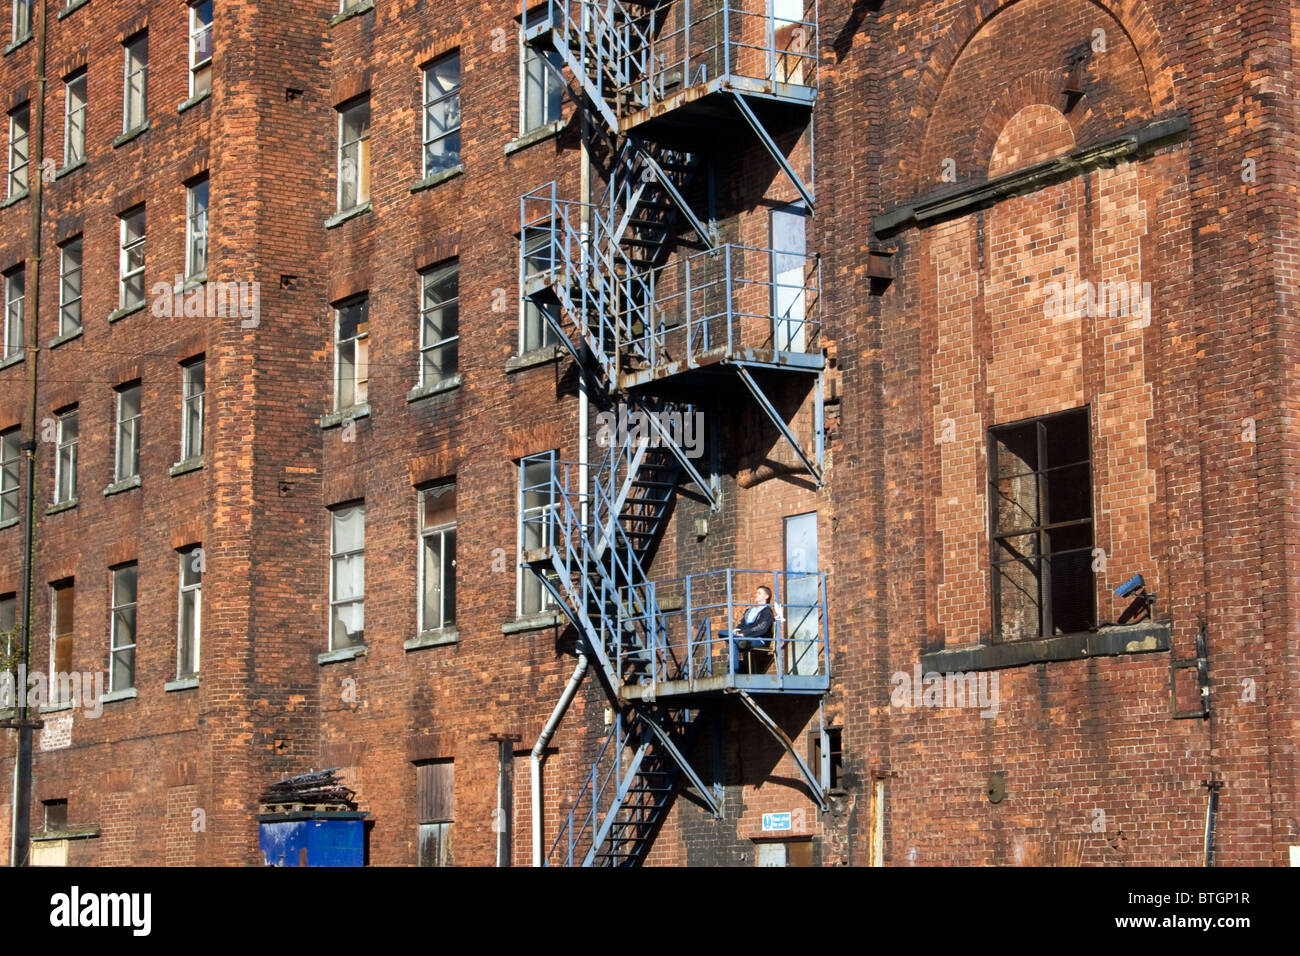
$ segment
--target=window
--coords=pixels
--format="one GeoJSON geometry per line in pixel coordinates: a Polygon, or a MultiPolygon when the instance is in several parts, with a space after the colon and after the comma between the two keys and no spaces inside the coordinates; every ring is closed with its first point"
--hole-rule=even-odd
{"type": "MultiPolygon", "coordinates": [[[[73,629],[74,589],[73,578],[51,583],[50,589],[51,611],[50,675],[71,674],[73,667],[74,633],[73,629]]],[[[68,687],[68,682],[55,680],[50,682],[51,703],[64,703],[57,696],[61,689],[68,687]]]]}
{"type": "MultiPolygon", "coordinates": [[[[520,350],[522,354],[557,344],[559,340],[548,314],[558,319],[558,306],[555,302],[541,305],[531,299],[523,299],[520,329],[520,350]]],[[[526,270],[529,277],[552,270],[558,261],[558,252],[555,248],[555,232],[548,227],[527,230],[523,236],[526,270]]]]}
{"type": "Polygon", "coordinates": [[[363,295],[343,303],[335,309],[335,410],[344,410],[368,401],[368,297],[363,295]]]}
{"type": "Polygon", "coordinates": [[[206,274],[207,264],[208,215],[209,207],[209,178],[205,175],[187,188],[186,255],[186,276],[191,278],[206,274]]]}
{"type": "Polygon", "coordinates": [[[5,311],[3,353],[2,357],[6,359],[18,354],[23,349],[25,270],[23,266],[19,266],[4,274],[4,299],[5,311]]]}
{"type": "Polygon", "coordinates": [[[421,354],[420,385],[431,385],[450,378],[456,374],[458,366],[458,263],[453,263],[421,273],[422,290],[420,350],[421,354]]]}
{"type": "Polygon", "coordinates": [[[364,644],[364,503],[357,503],[331,509],[330,651],[364,644]]]}
{"type": "Polygon", "coordinates": [[[68,799],[53,799],[42,801],[43,809],[43,824],[45,833],[62,832],[68,828],[68,799]]]}
{"type": "Polygon", "coordinates": [[[421,596],[419,625],[421,632],[454,626],[455,622],[456,552],[456,486],[452,483],[418,491],[421,544],[419,568],[421,584],[421,596]]]}
{"type": "Polygon", "coordinates": [[[992,511],[992,561],[994,572],[994,618],[997,637],[1007,641],[1086,631],[1095,625],[1095,600],[1092,561],[1093,532],[1089,416],[1087,408],[990,429],[990,496],[995,505],[992,511]]]}
{"type": "Polygon", "coordinates": [[[204,449],[204,420],[205,364],[201,358],[182,366],[183,388],[182,461],[185,462],[202,457],[204,449]]]}
{"type": "Polygon", "coordinates": [[[115,482],[138,476],[139,472],[140,427],[141,419],[141,385],[137,383],[117,388],[115,482]]]}
{"type": "Polygon", "coordinates": [[[59,333],[62,337],[82,329],[82,238],[78,236],[66,242],[60,249],[60,300],[59,333]]]}
{"type": "Polygon", "coordinates": [[[77,501],[77,455],[78,433],[78,410],[75,406],[57,415],[57,452],[55,466],[55,493],[54,504],[77,501]]]}
{"type": "Polygon", "coordinates": [[[179,604],[178,627],[178,655],[177,678],[191,678],[198,676],[201,621],[201,584],[204,556],[202,549],[198,545],[179,551],[179,604]]]}
{"type": "MultiPolygon", "coordinates": [[[[556,453],[552,451],[521,460],[522,506],[520,540],[520,559],[525,552],[548,547],[551,516],[559,507],[553,495],[552,472],[556,459],[556,453]]],[[[538,614],[547,608],[552,602],[540,578],[521,564],[518,569],[518,613],[522,617],[538,614]]]]}
{"type": "Polygon", "coordinates": [[[123,214],[120,218],[120,294],[119,307],[124,309],[143,305],[145,300],[144,272],[146,247],[145,242],[146,219],[144,205],[123,214]]]}
{"type": "Polygon", "coordinates": [[[27,192],[29,185],[29,155],[30,109],[29,104],[24,103],[9,113],[8,191],[7,196],[11,198],[27,192]]]}
{"type": "Polygon", "coordinates": [[[190,78],[189,93],[191,97],[210,91],[211,87],[212,40],[213,32],[213,3],[209,0],[190,4],[189,46],[190,78]]]}
{"type": "Polygon", "coordinates": [[[458,51],[441,57],[424,68],[424,102],[423,113],[424,173],[425,177],[460,164],[460,131],[461,121],[460,98],[460,55],[458,51]]]}
{"type": "Polygon", "coordinates": [[[340,211],[351,209],[365,204],[370,198],[370,173],[369,164],[370,142],[370,103],[368,94],[339,109],[339,157],[338,180],[338,207],[340,211]]]}
{"type": "MultiPolygon", "coordinates": [[[[521,135],[561,119],[562,85],[559,72],[563,61],[557,51],[540,52],[537,48],[523,42],[521,34],[521,135]]],[[[527,12],[524,28],[531,28],[548,19],[548,9],[544,4],[527,12]]]]}
{"type": "Polygon", "coordinates": [[[31,35],[32,25],[32,8],[33,0],[13,0],[12,11],[12,41],[15,43],[31,35]]]}
{"type": "Polygon", "coordinates": [[[452,866],[452,835],[454,812],[454,762],[450,759],[417,764],[417,801],[418,865],[423,867],[452,866]]]}
{"type": "Polygon", "coordinates": [[[0,523],[17,520],[19,512],[19,483],[21,455],[21,435],[17,427],[0,434],[0,523]]]}
{"type": "Polygon", "coordinates": [[[125,43],[123,134],[132,132],[145,125],[147,114],[147,68],[148,50],[147,33],[142,33],[125,43]]]}
{"type": "Polygon", "coordinates": [[[0,595],[0,653],[1,669],[10,669],[11,665],[9,659],[14,653],[18,640],[16,621],[16,594],[11,593],[0,595]]]}
{"type": "Polygon", "coordinates": [[[111,692],[134,688],[138,573],[137,565],[133,562],[112,570],[112,602],[110,626],[110,669],[109,686],[111,692]]]}
{"type": "Polygon", "coordinates": [[[823,737],[816,729],[808,733],[808,761],[811,769],[817,774],[824,789],[831,790],[840,789],[841,784],[843,760],[842,751],[842,728],[834,727],[825,727],[825,738],[828,744],[824,755],[822,745],[823,737]]]}
{"type": "Polygon", "coordinates": [[[85,159],[85,131],[87,100],[87,75],[84,69],[69,77],[65,82],[64,153],[64,166],[68,167],[85,159]]]}

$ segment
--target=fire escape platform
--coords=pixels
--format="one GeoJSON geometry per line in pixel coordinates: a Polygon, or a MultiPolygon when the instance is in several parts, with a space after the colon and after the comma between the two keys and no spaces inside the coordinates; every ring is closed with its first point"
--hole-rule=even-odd
{"type": "Polygon", "coordinates": [[[771,348],[759,348],[729,349],[724,346],[678,359],[662,361],[652,367],[641,369],[625,369],[620,372],[619,387],[626,390],[632,390],[676,377],[679,384],[692,385],[719,374],[732,374],[735,366],[740,365],[776,370],[815,374],[823,371],[827,365],[823,352],[784,351],[771,348]]]}
{"type": "Polygon", "coordinates": [[[626,684],[621,689],[622,696],[629,700],[663,700],[668,698],[720,696],[742,690],[755,694],[788,694],[821,695],[829,690],[829,678],[825,675],[742,674],[738,673],[686,680],[676,680],[653,684],[626,684]]]}
{"type": "Polygon", "coordinates": [[[656,101],[642,109],[626,113],[620,117],[620,132],[668,144],[699,144],[699,129],[708,128],[721,135],[748,135],[748,128],[736,108],[732,94],[744,95],[755,112],[769,129],[799,128],[805,125],[817,97],[817,88],[791,83],[774,82],[760,77],[730,75],[693,85],[656,101]]]}

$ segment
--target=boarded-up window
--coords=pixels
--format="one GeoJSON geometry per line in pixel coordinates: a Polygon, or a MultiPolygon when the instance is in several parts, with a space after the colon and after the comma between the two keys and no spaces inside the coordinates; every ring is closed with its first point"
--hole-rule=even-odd
{"type": "Polygon", "coordinates": [[[418,865],[423,866],[452,866],[452,833],[454,813],[454,763],[450,759],[417,764],[417,795],[418,865]]]}
{"type": "Polygon", "coordinates": [[[71,579],[51,585],[52,614],[51,627],[51,647],[52,661],[51,671],[56,674],[71,673],[73,665],[73,620],[74,588],[71,579]]]}

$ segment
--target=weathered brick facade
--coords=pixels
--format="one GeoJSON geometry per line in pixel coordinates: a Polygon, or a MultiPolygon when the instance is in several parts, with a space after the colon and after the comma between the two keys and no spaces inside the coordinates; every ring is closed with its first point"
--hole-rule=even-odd
{"type": "MultiPolygon", "coordinates": [[[[820,346],[826,349],[827,475],[820,488],[738,384],[698,393],[721,482],[719,510],[683,492],[651,569],[656,579],[720,568],[783,568],[784,518],[814,512],[829,591],[831,693],[773,701],[768,709],[801,750],[821,721],[842,731],[842,780],[820,812],[789,755],[732,699],[709,704],[692,763],[722,794],[718,820],[682,790],[647,859],[648,864],[754,865],[767,812],[793,812],[788,840],[811,843],[814,864],[1201,864],[1207,780],[1222,781],[1216,863],[1283,866],[1300,839],[1300,612],[1294,484],[1300,457],[1296,254],[1300,129],[1294,98],[1300,5],[1159,0],[950,0],[916,3],[827,1],[818,5],[820,80],[813,125],[777,137],[803,176],[816,150],[816,201],[808,247],[821,255],[820,346]],[[995,622],[989,429],[1086,406],[1090,432],[1093,594],[1098,622],[1114,621],[1126,605],[1112,590],[1138,571],[1156,596],[1154,622],[1123,637],[1009,634],[995,622]],[[894,691],[916,669],[997,675],[994,708],[914,706],[894,691]],[[1209,646],[1209,718],[1173,719],[1171,662],[1195,657],[1198,632],[1209,646]],[[1150,288],[1149,313],[1048,309],[1052,288],[1150,288]],[[888,252],[892,281],[868,276],[869,251],[888,252]]],[[[39,444],[32,669],[49,667],[50,583],[75,580],[73,670],[107,670],[111,567],[134,560],[139,570],[135,696],[104,703],[101,718],[71,710],[71,737],[37,733],[32,817],[39,830],[42,800],[68,799],[70,827],[99,831],[68,845],[72,864],[256,864],[258,793],[281,776],[338,766],[369,817],[369,862],[404,866],[417,862],[417,764],[455,761],[454,863],[492,866],[499,840],[497,736],[513,737],[512,863],[531,863],[529,753],[574,667],[574,629],[519,615],[516,580],[519,458],[548,450],[578,460],[580,372],[564,349],[520,355],[519,196],[550,180],[575,199],[581,192],[580,115],[567,99],[554,135],[520,137],[518,9],[509,3],[386,0],[343,18],[332,0],[217,0],[212,97],[186,108],[188,8],[181,0],[91,0],[62,16],[48,3],[45,155],[63,157],[63,77],[88,68],[87,164],[45,183],[40,294],[40,418],[79,405],[79,504],[49,515],[55,452],[39,444]],[[206,171],[212,188],[208,282],[258,282],[260,317],[161,317],[151,308],[118,318],[118,214],[146,204],[147,290],[184,272],[186,184],[206,171]],[[417,489],[456,481],[456,633],[419,646],[417,489]],[[365,501],[365,653],[329,657],[331,507],[365,501]],[[459,261],[459,384],[418,395],[420,271],[455,258],[459,261]],[[462,173],[421,183],[421,67],[454,49],[461,53],[462,173]],[[334,304],[362,292],[370,298],[367,412],[334,420],[334,304]],[[336,224],[338,106],[369,93],[371,209],[336,224]],[[176,681],[178,548],[203,548],[201,663],[196,687],[176,681]],[[116,385],[142,382],[141,487],[112,494],[116,385]],[[149,30],[148,131],[121,145],[122,41],[149,30]],[[181,362],[207,362],[203,467],[171,475],[181,445],[181,362]],[[59,244],[83,235],[83,334],[50,348],[59,311],[59,244]]],[[[768,210],[798,197],[756,141],[712,143],[703,129],[698,146],[716,154],[718,232],[731,242],[768,246],[768,210]]],[[[608,700],[589,675],[548,750],[543,777],[544,845],[549,847],[605,736],[608,700]]],[[[0,271],[31,261],[29,198],[0,208],[0,271]]],[[[9,109],[35,96],[33,41],[0,58],[0,101],[9,109]]],[[[26,361],[0,368],[0,433],[24,423],[26,361]]],[[[22,522],[0,528],[0,596],[21,595],[22,522]]],[[[802,436],[812,431],[814,395],[804,385],[773,381],[772,396],[802,436]]],[[[0,744],[0,796],[10,802],[14,733],[0,744]]]]}

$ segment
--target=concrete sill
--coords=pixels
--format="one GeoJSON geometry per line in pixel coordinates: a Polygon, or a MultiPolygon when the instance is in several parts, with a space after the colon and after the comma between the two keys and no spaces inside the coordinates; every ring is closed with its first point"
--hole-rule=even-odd
{"type": "Polygon", "coordinates": [[[72,509],[76,508],[80,499],[73,499],[69,501],[52,504],[46,509],[45,514],[48,516],[72,509]]]}
{"type": "Polygon", "coordinates": [[[75,0],[75,2],[69,5],[57,14],[57,19],[61,20],[87,4],[90,0],[75,0]]]}
{"type": "Polygon", "coordinates": [[[325,221],[324,228],[331,229],[336,227],[352,219],[372,211],[373,205],[370,200],[365,203],[339,212],[325,221]]]}
{"type": "Polygon", "coordinates": [[[425,631],[413,638],[406,640],[403,645],[405,650],[409,651],[431,647],[452,645],[459,642],[458,630],[454,627],[439,629],[425,631]]]}
{"type": "Polygon", "coordinates": [[[322,430],[342,425],[345,421],[352,421],[370,417],[370,409],[369,402],[321,415],[320,426],[322,430]]]}
{"type": "Polygon", "coordinates": [[[11,196],[0,203],[0,209],[5,209],[15,205],[29,196],[29,189],[23,189],[22,191],[11,196]]]}
{"type": "Polygon", "coordinates": [[[512,140],[505,145],[504,151],[507,156],[521,150],[555,136],[564,128],[566,122],[562,119],[553,121],[512,140]]]}
{"type": "Polygon", "coordinates": [[[150,126],[147,120],[142,124],[134,129],[123,133],[112,141],[111,146],[115,149],[120,147],[134,140],[149,130],[150,126]]]}
{"type": "Polygon", "coordinates": [[[920,666],[928,672],[949,673],[993,670],[1030,664],[1129,654],[1167,651],[1171,648],[1172,625],[1167,622],[1145,622],[1137,625],[1104,628],[1098,631],[1055,636],[1043,639],[930,652],[920,656],[920,666]]]}
{"type": "Polygon", "coordinates": [[[199,470],[203,467],[204,463],[203,455],[202,455],[174,464],[169,470],[169,475],[173,477],[199,470]]]}
{"type": "Polygon", "coordinates": [[[180,286],[173,286],[173,294],[183,295],[194,289],[204,286],[207,281],[207,275],[205,271],[186,278],[185,278],[180,286]]]}
{"type": "Polygon", "coordinates": [[[87,165],[87,160],[84,158],[64,167],[54,175],[56,180],[60,179],[71,173],[83,168],[87,165]]]}
{"type": "Polygon", "coordinates": [[[199,677],[188,677],[186,678],[181,678],[165,683],[164,687],[164,691],[168,693],[196,689],[199,687],[199,677]]]}
{"type": "Polygon", "coordinates": [[[135,305],[122,307],[109,314],[108,319],[110,323],[114,323],[122,319],[139,312],[146,308],[147,303],[142,302],[135,305]]]}
{"type": "Polygon", "coordinates": [[[511,357],[506,363],[505,370],[508,374],[554,362],[560,359],[564,346],[556,344],[511,357]]]}
{"type": "Polygon", "coordinates": [[[178,104],[177,110],[178,114],[182,114],[192,108],[209,99],[211,95],[211,89],[197,94],[178,104]]]}
{"type": "Polygon", "coordinates": [[[0,522],[0,530],[7,529],[7,528],[17,526],[19,522],[19,517],[14,517],[0,522]]]}
{"type": "Polygon", "coordinates": [[[15,354],[10,356],[6,359],[0,360],[0,370],[16,365],[22,362],[24,358],[24,353],[20,351],[15,354]]]}
{"type": "Polygon", "coordinates": [[[502,625],[502,633],[507,635],[545,629],[561,625],[567,620],[561,611],[548,612],[516,620],[502,625]]]}
{"type": "Polygon", "coordinates": [[[367,656],[369,648],[363,644],[355,646],[322,653],[318,655],[317,660],[319,665],[345,661],[367,656]]]}
{"type": "Polygon", "coordinates": [[[49,831],[31,834],[29,839],[33,842],[49,842],[99,838],[102,832],[98,826],[89,826],[59,831],[49,831]]]}
{"type": "Polygon", "coordinates": [[[2,55],[7,56],[21,47],[32,39],[33,34],[30,32],[24,36],[16,39],[3,49],[2,55]]]}
{"type": "Polygon", "coordinates": [[[417,386],[407,393],[406,399],[408,404],[433,395],[451,391],[460,387],[462,383],[462,377],[459,373],[451,377],[428,385],[417,386]]]}
{"type": "Polygon", "coordinates": [[[138,692],[135,687],[104,693],[99,699],[100,703],[109,703],[138,698],[138,692]]]}
{"type": "Polygon", "coordinates": [[[121,493],[141,486],[141,476],[137,474],[112,484],[103,491],[103,495],[107,497],[121,493]]]}
{"type": "Polygon", "coordinates": [[[44,705],[39,708],[42,715],[47,714],[51,714],[67,712],[73,710],[73,704],[70,702],[62,702],[44,705]]]}
{"type": "Polygon", "coordinates": [[[83,329],[79,328],[70,332],[62,334],[53,339],[47,344],[47,348],[52,349],[56,348],[83,335],[83,329]]]}
{"type": "Polygon", "coordinates": [[[354,5],[331,17],[328,22],[328,26],[332,28],[353,18],[374,10],[375,6],[373,0],[363,0],[363,2],[354,5]]]}
{"type": "Polygon", "coordinates": [[[465,173],[465,166],[462,162],[458,164],[431,174],[409,187],[410,194],[426,190],[465,173]]]}

